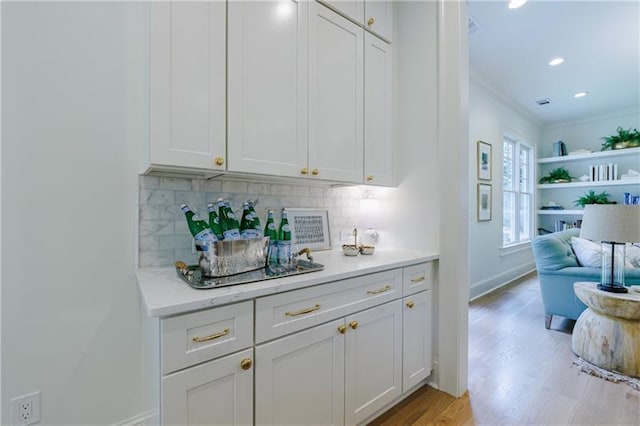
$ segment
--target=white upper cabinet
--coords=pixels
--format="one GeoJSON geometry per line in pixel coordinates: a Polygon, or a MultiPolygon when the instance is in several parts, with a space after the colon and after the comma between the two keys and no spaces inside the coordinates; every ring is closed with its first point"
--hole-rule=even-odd
{"type": "Polygon", "coordinates": [[[389,44],[368,33],[365,33],[365,92],[364,97],[365,101],[364,152],[364,177],[366,183],[389,186],[393,184],[392,159],[392,50],[389,44]]]}
{"type": "Polygon", "coordinates": [[[393,1],[368,0],[364,2],[365,6],[364,11],[365,12],[364,19],[365,28],[386,40],[391,42],[393,27],[393,1]]]}
{"type": "Polygon", "coordinates": [[[151,5],[150,64],[150,137],[148,153],[149,167],[225,170],[226,80],[226,2],[156,2],[151,5]]]}
{"type": "Polygon", "coordinates": [[[228,1],[228,167],[229,171],[288,176],[305,176],[307,164],[307,90],[308,62],[307,47],[308,1],[258,1],[252,2],[228,1]]]}
{"type": "Polygon", "coordinates": [[[393,21],[393,1],[373,0],[321,0],[321,2],[326,4],[330,7],[351,19],[369,31],[390,42],[392,41],[393,21]]]}
{"type": "Polygon", "coordinates": [[[363,65],[364,31],[357,25],[324,6],[314,2],[311,6],[309,45],[309,163],[310,177],[346,182],[361,183],[363,174],[363,65]]]}

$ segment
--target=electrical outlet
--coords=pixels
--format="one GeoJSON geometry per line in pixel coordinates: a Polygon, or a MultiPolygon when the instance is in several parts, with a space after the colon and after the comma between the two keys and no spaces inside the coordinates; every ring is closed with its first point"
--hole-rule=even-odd
{"type": "Polygon", "coordinates": [[[33,424],[40,421],[40,392],[39,391],[11,399],[11,424],[17,426],[24,426],[33,424]]]}

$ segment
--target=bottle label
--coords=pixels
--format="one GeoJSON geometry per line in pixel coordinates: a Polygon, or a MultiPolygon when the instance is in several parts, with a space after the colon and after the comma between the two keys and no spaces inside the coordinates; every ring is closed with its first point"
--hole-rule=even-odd
{"type": "Polygon", "coordinates": [[[205,229],[197,233],[194,237],[194,239],[198,241],[217,241],[217,239],[211,230],[212,229],[205,229]]]}
{"type": "Polygon", "coordinates": [[[289,224],[288,223],[283,225],[282,230],[285,232],[290,232],[291,230],[291,228],[289,224]]]}
{"type": "Polygon", "coordinates": [[[276,229],[275,223],[274,222],[270,222],[269,224],[268,222],[268,229],[273,230],[275,231],[276,229]]]}
{"type": "Polygon", "coordinates": [[[224,236],[224,240],[237,240],[242,239],[242,238],[238,229],[232,229],[224,231],[223,236],[224,236]]]}
{"type": "Polygon", "coordinates": [[[240,234],[243,240],[244,239],[252,239],[257,238],[260,236],[258,232],[255,228],[249,228],[241,231],[240,234]]]}
{"type": "Polygon", "coordinates": [[[278,257],[278,264],[285,265],[289,263],[291,252],[291,241],[277,241],[278,257]]]}

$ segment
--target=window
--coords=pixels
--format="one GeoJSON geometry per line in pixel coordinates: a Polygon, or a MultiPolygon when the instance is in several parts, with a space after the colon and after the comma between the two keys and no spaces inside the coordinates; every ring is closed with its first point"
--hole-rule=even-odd
{"type": "Polygon", "coordinates": [[[516,138],[505,135],[503,151],[503,246],[508,246],[532,240],[533,218],[533,151],[531,146],[525,142],[516,138]]]}

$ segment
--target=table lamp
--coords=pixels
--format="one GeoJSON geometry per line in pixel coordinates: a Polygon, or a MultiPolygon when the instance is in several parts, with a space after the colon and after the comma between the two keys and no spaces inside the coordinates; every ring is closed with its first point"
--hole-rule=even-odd
{"type": "Polygon", "coordinates": [[[629,290],[625,286],[625,246],[627,242],[635,243],[640,241],[640,206],[609,204],[590,204],[585,206],[580,237],[601,243],[602,268],[601,279],[598,289],[617,293],[625,293],[629,290]]]}

